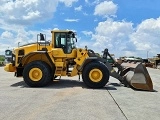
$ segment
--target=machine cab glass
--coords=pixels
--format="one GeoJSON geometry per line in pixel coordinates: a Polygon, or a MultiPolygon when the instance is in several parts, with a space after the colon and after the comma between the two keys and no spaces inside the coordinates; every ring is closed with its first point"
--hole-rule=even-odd
{"type": "Polygon", "coordinates": [[[53,47],[58,48],[62,48],[64,52],[64,53],[68,54],[72,52],[72,49],[76,48],[75,45],[75,38],[76,40],[74,33],[72,32],[67,32],[69,33],[63,32],[62,33],[56,32],[55,35],[55,46],[53,47]]]}

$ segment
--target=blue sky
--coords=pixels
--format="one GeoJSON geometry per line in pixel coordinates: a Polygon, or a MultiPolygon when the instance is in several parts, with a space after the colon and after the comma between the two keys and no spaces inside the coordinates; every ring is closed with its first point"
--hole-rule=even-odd
{"type": "Polygon", "coordinates": [[[160,53],[160,6],[159,8],[160,2],[159,0],[1,0],[0,3],[0,54],[4,54],[4,50],[8,48],[12,49],[18,45],[18,43],[23,44],[31,42],[36,41],[37,34],[41,32],[46,34],[49,41],[51,37],[50,31],[54,29],[67,29],[76,31],[78,40],[77,47],[85,48],[83,47],[88,45],[88,48],[100,53],[105,48],[109,49],[110,53],[115,54],[116,57],[125,56],[133,56],[145,58],[147,57],[147,50],[148,52],[148,56],[151,57],[156,56],[156,54],[160,53]]]}

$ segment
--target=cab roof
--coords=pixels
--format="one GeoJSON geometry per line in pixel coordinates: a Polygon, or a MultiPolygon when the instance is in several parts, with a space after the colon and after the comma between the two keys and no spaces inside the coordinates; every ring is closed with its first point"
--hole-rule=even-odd
{"type": "Polygon", "coordinates": [[[74,31],[68,30],[51,30],[51,33],[58,32],[72,32],[74,31]]]}

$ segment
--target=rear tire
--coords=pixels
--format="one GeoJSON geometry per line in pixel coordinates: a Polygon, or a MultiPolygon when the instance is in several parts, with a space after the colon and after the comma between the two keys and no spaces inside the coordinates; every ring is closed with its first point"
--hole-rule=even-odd
{"type": "Polygon", "coordinates": [[[42,87],[46,85],[50,82],[51,78],[51,73],[50,75],[51,71],[49,70],[51,70],[50,66],[46,63],[42,61],[35,61],[28,63],[24,68],[23,73],[23,77],[26,84],[31,87],[42,87]]]}
{"type": "Polygon", "coordinates": [[[105,86],[109,79],[109,75],[110,77],[108,69],[103,63],[99,62],[92,62],[88,64],[84,67],[82,74],[82,78],[84,82],[88,87],[95,88],[101,88],[105,86]]]}
{"type": "Polygon", "coordinates": [[[55,69],[56,69],[54,65],[51,69],[51,75],[50,73],[51,77],[51,80],[50,80],[52,83],[55,78],[54,73],[55,75],[55,69]]]}

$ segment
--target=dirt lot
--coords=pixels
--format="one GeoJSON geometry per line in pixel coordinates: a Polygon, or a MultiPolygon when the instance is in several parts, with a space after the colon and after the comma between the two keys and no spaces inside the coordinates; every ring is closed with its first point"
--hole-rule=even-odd
{"type": "Polygon", "coordinates": [[[138,91],[128,88],[119,86],[117,80],[111,77],[110,78],[110,85],[108,85],[102,89],[90,89],[86,88],[81,79],[79,82],[78,77],[70,78],[66,77],[62,77],[60,81],[56,81],[52,83],[48,86],[41,88],[30,88],[24,83],[22,78],[18,78],[14,77],[14,73],[8,73],[3,70],[3,67],[0,67],[0,119],[3,120],[160,120],[160,113],[159,115],[160,108],[160,70],[148,68],[150,74],[153,81],[154,87],[155,92],[138,91]]]}

